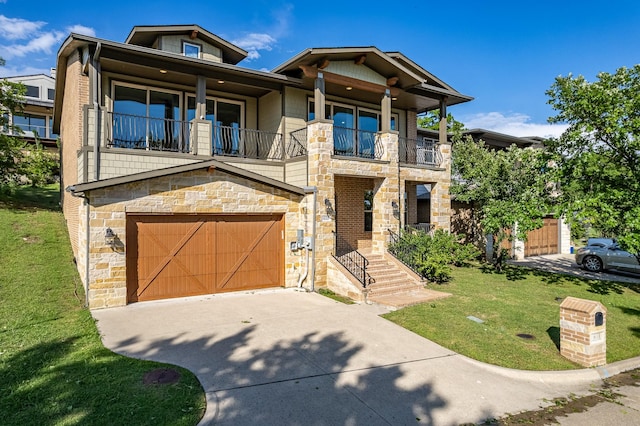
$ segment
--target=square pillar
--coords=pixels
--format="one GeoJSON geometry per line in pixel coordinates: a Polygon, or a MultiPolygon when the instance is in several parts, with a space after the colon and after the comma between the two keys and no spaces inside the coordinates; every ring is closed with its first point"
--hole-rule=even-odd
{"type": "Polygon", "coordinates": [[[402,202],[400,195],[400,186],[398,160],[398,133],[394,131],[382,132],[378,134],[384,150],[382,160],[388,162],[381,174],[386,177],[376,180],[376,185],[374,189],[373,217],[372,236],[372,249],[373,253],[382,254],[385,252],[389,228],[398,234],[400,230],[400,219],[402,212],[401,208],[402,202]]]}
{"type": "Polygon", "coordinates": [[[315,280],[316,286],[323,287],[327,286],[327,257],[333,253],[334,247],[335,215],[335,193],[334,178],[331,165],[332,161],[331,154],[333,150],[333,124],[331,120],[315,119],[307,124],[307,139],[308,185],[317,187],[317,201],[315,223],[316,221],[316,236],[315,255],[316,261],[315,280]]]}
{"type": "Polygon", "coordinates": [[[190,122],[191,126],[190,133],[191,150],[194,155],[198,155],[211,156],[213,151],[212,142],[212,122],[207,120],[195,119],[190,122]]]}
{"type": "Polygon", "coordinates": [[[567,296],[560,306],[560,351],[562,356],[585,367],[601,366],[606,364],[606,308],[599,302],[567,296]]]}
{"type": "Polygon", "coordinates": [[[450,231],[451,217],[451,206],[449,189],[450,187],[450,181],[440,181],[432,184],[430,207],[430,222],[432,229],[440,229],[450,231]]]}

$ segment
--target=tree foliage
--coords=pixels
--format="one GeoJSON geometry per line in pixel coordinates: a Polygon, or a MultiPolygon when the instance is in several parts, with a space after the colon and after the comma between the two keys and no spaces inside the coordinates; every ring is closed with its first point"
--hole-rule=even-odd
{"type": "Polygon", "coordinates": [[[548,92],[549,103],[558,113],[548,120],[552,123],[566,123],[570,126],[559,138],[548,140],[546,144],[555,157],[557,175],[556,179],[560,186],[560,207],[574,226],[588,225],[606,236],[617,237],[623,246],[636,253],[640,252],[640,64],[630,68],[620,68],[614,73],[599,73],[595,82],[588,82],[583,76],[559,76],[548,92]]]}
{"type": "MultiPolygon", "coordinates": [[[[440,114],[439,108],[438,110],[429,111],[424,115],[418,117],[417,122],[418,127],[433,130],[439,130],[440,114]]],[[[465,129],[464,124],[456,120],[451,113],[447,113],[447,131],[455,136],[460,136],[462,131],[465,129]]]]}
{"type": "Polygon", "coordinates": [[[539,228],[543,225],[543,217],[550,213],[553,185],[549,184],[549,169],[546,156],[543,151],[530,148],[519,148],[515,144],[504,150],[492,150],[481,141],[476,142],[469,135],[453,144],[452,186],[450,191],[456,200],[469,203],[476,209],[483,231],[488,234],[493,234],[498,243],[506,239],[517,238],[525,242],[529,231],[539,228]]]}
{"type": "Polygon", "coordinates": [[[19,168],[23,158],[22,143],[20,139],[6,133],[6,131],[20,132],[20,129],[9,124],[9,117],[6,112],[13,114],[21,110],[22,106],[23,97],[26,90],[24,86],[20,84],[10,82],[5,79],[0,80],[0,187],[4,187],[8,184],[14,183],[18,181],[20,174],[19,168]]]}

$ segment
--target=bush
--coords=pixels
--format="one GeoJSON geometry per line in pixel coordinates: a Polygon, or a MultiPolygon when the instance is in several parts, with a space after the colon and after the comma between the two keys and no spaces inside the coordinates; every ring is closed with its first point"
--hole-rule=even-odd
{"type": "Polygon", "coordinates": [[[433,282],[442,283],[448,281],[451,276],[451,269],[449,265],[464,266],[477,259],[480,254],[479,250],[471,244],[462,244],[458,236],[442,230],[436,230],[432,236],[421,231],[415,231],[403,232],[398,241],[393,243],[389,247],[389,251],[405,263],[410,266],[425,278],[433,282]]]}

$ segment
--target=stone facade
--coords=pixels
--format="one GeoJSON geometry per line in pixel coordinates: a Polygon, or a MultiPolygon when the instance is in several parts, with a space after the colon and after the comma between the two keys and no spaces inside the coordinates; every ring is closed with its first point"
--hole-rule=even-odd
{"type": "Polygon", "coordinates": [[[567,297],[560,306],[560,350],[562,355],[572,361],[586,367],[592,367],[606,364],[606,308],[599,302],[571,297],[567,297]]]}
{"type": "MultiPolygon", "coordinates": [[[[284,215],[285,229],[283,244],[296,239],[296,230],[302,228],[311,219],[305,217],[308,209],[301,208],[304,197],[219,171],[208,171],[206,169],[161,177],[90,191],[88,195],[90,206],[89,218],[91,230],[89,236],[89,281],[86,285],[90,309],[125,305],[127,301],[126,264],[127,237],[126,226],[128,214],[216,214],[275,213],[284,215]],[[105,228],[111,228],[117,236],[117,243],[114,249],[105,244],[105,228]]],[[[284,249],[285,287],[295,287],[302,272],[302,251],[291,252],[286,245],[284,249]]]]}

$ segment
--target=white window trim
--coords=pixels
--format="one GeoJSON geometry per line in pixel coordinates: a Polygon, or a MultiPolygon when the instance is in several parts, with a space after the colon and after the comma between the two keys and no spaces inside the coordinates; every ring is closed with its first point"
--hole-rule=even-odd
{"type": "MultiPolygon", "coordinates": [[[[217,118],[218,112],[218,102],[223,102],[227,103],[240,105],[240,117],[241,121],[239,124],[241,128],[245,128],[245,101],[223,98],[222,97],[206,96],[207,100],[214,100],[214,114],[217,118]]],[[[184,117],[185,121],[188,107],[188,98],[194,98],[195,101],[196,95],[193,93],[185,93],[185,105],[187,105],[184,110],[184,117]]],[[[215,123],[212,124],[215,125],[215,123]]]]}
{"type": "MultiPolygon", "coordinates": [[[[329,119],[333,120],[334,112],[334,106],[338,106],[350,109],[354,111],[354,118],[355,130],[359,130],[358,124],[359,112],[364,111],[373,113],[377,114],[378,118],[379,130],[380,133],[382,114],[381,110],[377,110],[373,108],[363,107],[361,106],[334,101],[326,101],[325,105],[330,107],[330,113],[331,117],[329,119]]],[[[307,108],[307,118],[311,110],[311,103],[315,101],[313,97],[308,97],[307,108]]],[[[400,126],[399,125],[399,113],[392,112],[391,116],[395,119],[396,127],[400,126]]],[[[398,131],[397,127],[394,131],[398,131]]]]}
{"type": "Polygon", "coordinates": [[[108,97],[109,111],[113,113],[115,100],[114,97],[116,86],[133,88],[137,89],[146,90],[146,107],[145,116],[149,118],[149,111],[150,91],[162,92],[165,93],[178,95],[180,115],[183,118],[185,109],[183,105],[183,92],[154,86],[143,85],[113,80],[111,86],[111,92],[108,97]]]}
{"type": "Polygon", "coordinates": [[[198,52],[197,58],[200,59],[202,56],[202,47],[201,45],[189,42],[183,40],[182,43],[182,55],[186,57],[191,57],[193,56],[187,56],[185,47],[187,47],[187,46],[196,48],[198,52]]]}

